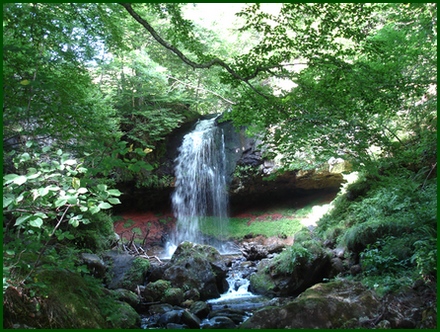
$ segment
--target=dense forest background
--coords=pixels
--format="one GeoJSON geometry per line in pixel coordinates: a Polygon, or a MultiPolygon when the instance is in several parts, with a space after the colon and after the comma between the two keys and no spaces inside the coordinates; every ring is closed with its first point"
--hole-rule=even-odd
{"type": "Polygon", "coordinates": [[[84,250],[95,252],[106,249],[113,240],[111,207],[120,203],[118,184],[131,182],[140,187],[169,186],[173,179],[155,174],[165,150],[164,138],[184,123],[205,114],[224,113],[224,119],[245,127],[250,135],[258,134],[268,147],[265,157],[282,156],[280,171],[314,169],[330,158],[342,158],[361,174],[360,179],[342,196],[332,213],[323,218],[317,231],[323,238],[342,244],[364,260],[365,266],[363,278],[368,285],[387,291],[415,280],[436,281],[437,249],[437,7],[436,3],[314,4],[309,3],[230,5],[238,11],[233,20],[220,12],[216,20],[199,9],[203,4],[5,3],[3,10],[3,293],[13,287],[30,298],[44,298],[52,271],[66,270],[86,277],[90,271],[71,257],[84,250]]]}

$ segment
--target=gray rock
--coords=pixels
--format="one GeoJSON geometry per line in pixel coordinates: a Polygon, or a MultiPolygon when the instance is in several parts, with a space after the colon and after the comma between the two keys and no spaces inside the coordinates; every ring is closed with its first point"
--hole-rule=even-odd
{"type": "Polygon", "coordinates": [[[217,316],[207,321],[202,327],[202,329],[234,329],[237,327],[236,325],[230,318],[222,316],[217,316]]]}
{"type": "Polygon", "coordinates": [[[87,266],[92,275],[98,278],[105,278],[106,266],[104,262],[99,256],[95,254],[85,253],[81,253],[80,257],[81,257],[82,260],[87,266]]]}
{"type": "Polygon", "coordinates": [[[376,317],[380,302],[375,296],[372,291],[368,290],[359,283],[352,282],[347,280],[338,281],[318,284],[308,289],[299,296],[289,303],[280,307],[268,307],[254,313],[252,317],[245,321],[240,327],[246,329],[272,329],[276,328],[289,329],[305,328],[310,329],[322,329],[320,328],[332,329],[343,328],[347,322],[357,322],[359,317],[367,317],[370,319],[376,317]]]}
{"type": "Polygon", "coordinates": [[[163,274],[163,279],[170,281],[173,287],[180,288],[188,288],[198,290],[201,300],[205,300],[219,297],[225,290],[227,268],[218,251],[211,246],[195,244],[188,242],[183,242],[178,247],[172,257],[167,268],[163,274]]]}

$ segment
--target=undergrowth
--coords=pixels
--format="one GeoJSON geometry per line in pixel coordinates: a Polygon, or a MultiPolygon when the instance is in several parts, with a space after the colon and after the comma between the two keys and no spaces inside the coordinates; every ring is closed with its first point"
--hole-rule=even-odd
{"type": "Polygon", "coordinates": [[[337,247],[346,247],[351,255],[352,264],[360,263],[363,273],[358,277],[368,286],[375,289],[382,295],[420,279],[427,281],[435,281],[437,269],[437,189],[436,178],[430,179],[420,171],[415,173],[402,169],[379,176],[373,177],[361,176],[358,181],[348,186],[337,198],[333,203],[334,208],[319,221],[316,233],[337,247]]]}

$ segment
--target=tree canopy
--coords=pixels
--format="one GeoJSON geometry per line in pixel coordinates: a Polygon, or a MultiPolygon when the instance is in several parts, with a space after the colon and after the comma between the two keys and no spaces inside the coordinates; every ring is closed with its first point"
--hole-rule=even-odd
{"type": "MultiPolygon", "coordinates": [[[[437,134],[437,3],[316,3],[244,4],[234,17],[234,23],[227,28],[222,27],[220,12],[218,25],[207,26],[188,16],[197,12],[197,4],[163,3],[4,3],[3,8],[3,71],[4,227],[8,240],[4,255],[10,269],[21,270],[21,283],[32,282],[36,268],[53,265],[62,256],[67,269],[74,269],[69,250],[51,248],[52,259],[42,262],[43,254],[55,238],[61,243],[83,248],[90,245],[90,234],[112,233],[108,216],[102,212],[119,203],[120,192],[110,186],[130,181],[138,186],[162,186],[168,179],[157,178],[152,172],[165,152],[164,138],[185,122],[210,113],[223,113],[225,119],[263,139],[265,157],[282,156],[282,170],[315,169],[333,157],[349,161],[355,170],[364,170],[377,176],[395,168],[414,171],[422,189],[436,168],[437,134]],[[23,252],[34,265],[21,264],[23,252]]],[[[424,249],[434,258],[431,235],[424,249]]],[[[402,210],[414,207],[404,199],[402,210]]],[[[425,269],[431,271],[434,260],[430,259],[425,269]]],[[[434,223],[430,218],[428,227],[432,232],[434,223]]],[[[377,189],[377,197],[388,197],[377,189]]]]}

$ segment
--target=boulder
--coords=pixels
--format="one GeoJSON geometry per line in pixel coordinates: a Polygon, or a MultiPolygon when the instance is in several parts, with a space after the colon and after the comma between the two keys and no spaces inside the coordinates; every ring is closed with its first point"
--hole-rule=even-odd
{"type": "Polygon", "coordinates": [[[309,287],[328,278],[331,271],[331,253],[322,247],[314,241],[307,241],[303,245],[295,244],[285,251],[277,256],[273,259],[265,259],[261,260],[257,267],[258,271],[250,276],[250,289],[253,293],[271,296],[287,296],[298,295],[309,287]]]}
{"type": "Polygon", "coordinates": [[[184,294],[181,288],[170,288],[165,291],[165,292],[161,298],[161,302],[168,303],[172,305],[179,305],[183,302],[184,298],[184,294]]]}
{"type": "Polygon", "coordinates": [[[131,291],[126,289],[119,289],[110,291],[114,294],[119,301],[125,302],[134,308],[139,304],[140,300],[138,295],[131,291]]]}
{"type": "Polygon", "coordinates": [[[192,242],[183,242],[178,247],[172,257],[167,268],[163,274],[163,279],[168,280],[174,287],[184,289],[194,289],[199,292],[201,301],[219,297],[225,291],[227,286],[226,279],[227,268],[221,257],[220,253],[214,248],[210,246],[191,243],[192,242]]]}
{"type": "Polygon", "coordinates": [[[167,291],[169,289],[172,287],[170,282],[165,280],[156,280],[158,281],[148,283],[145,287],[143,295],[146,301],[149,302],[157,301],[161,300],[161,299],[167,291]]]}
{"type": "Polygon", "coordinates": [[[104,262],[98,255],[89,253],[82,253],[81,252],[80,257],[83,263],[86,264],[89,270],[93,276],[103,279],[105,277],[106,267],[106,266],[104,262]]]}
{"type": "Polygon", "coordinates": [[[103,257],[107,264],[110,268],[106,276],[108,288],[113,289],[124,288],[132,291],[136,291],[138,286],[143,284],[146,275],[150,266],[148,259],[137,257],[124,253],[121,253],[113,250],[105,253],[103,257]]]}
{"type": "Polygon", "coordinates": [[[236,324],[229,318],[224,316],[217,316],[213,318],[206,321],[202,327],[204,329],[233,329],[237,328],[236,324]]]}
{"type": "Polygon", "coordinates": [[[207,317],[210,312],[210,308],[208,304],[206,302],[202,301],[197,301],[192,304],[190,308],[190,311],[198,317],[202,319],[206,317],[207,317]]]}
{"type": "Polygon", "coordinates": [[[289,329],[303,328],[312,329],[319,329],[324,328],[329,329],[342,328],[346,327],[348,322],[352,328],[353,325],[362,326],[365,321],[374,319],[376,315],[380,303],[373,292],[368,290],[359,283],[346,280],[340,280],[332,282],[317,284],[307,290],[291,302],[281,307],[268,307],[254,313],[252,317],[245,321],[240,327],[246,329],[272,329],[276,328],[289,329]]]}

